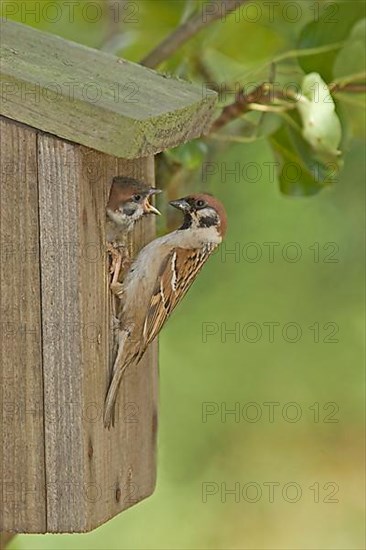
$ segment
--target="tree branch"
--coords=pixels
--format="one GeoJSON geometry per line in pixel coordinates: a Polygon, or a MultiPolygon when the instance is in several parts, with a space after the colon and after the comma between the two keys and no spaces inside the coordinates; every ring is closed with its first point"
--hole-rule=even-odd
{"type": "Polygon", "coordinates": [[[254,91],[249,94],[243,94],[243,90],[237,94],[234,102],[224,107],[219,117],[214,122],[209,132],[215,132],[232,121],[238,118],[243,114],[250,111],[250,104],[255,103],[265,104],[269,102],[269,94],[268,85],[262,82],[254,91]]]}
{"type": "Polygon", "coordinates": [[[234,11],[248,0],[217,0],[216,3],[207,4],[207,7],[212,4],[213,10],[207,11],[204,15],[202,10],[197,14],[192,15],[187,21],[176,29],[145,57],[140,63],[145,66],[151,68],[155,68],[172,55],[183,44],[205,27],[211,23],[219,19],[225,19],[226,15],[234,11]]]}
{"type": "MultiPolygon", "coordinates": [[[[215,132],[232,121],[238,118],[243,114],[252,110],[251,104],[267,105],[271,104],[274,100],[278,100],[292,102],[288,104],[293,106],[296,102],[296,97],[285,93],[281,91],[272,91],[270,83],[262,83],[252,92],[248,94],[243,94],[243,90],[238,93],[234,102],[224,107],[219,117],[214,122],[209,132],[215,132]]],[[[366,83],[357,83],[339,84],[329,84],[329,89],[332,94],[343,93],[366,93],[366,83]]]]}
{"type": "Polygon", "coordinates": [[[335,83],[337,84],[331,84],[329,85],[329,89],[332,94],[341,93],[339,92],[352,93],[366,93],[366,83],[355,83],[339,84],[335,83]]]}

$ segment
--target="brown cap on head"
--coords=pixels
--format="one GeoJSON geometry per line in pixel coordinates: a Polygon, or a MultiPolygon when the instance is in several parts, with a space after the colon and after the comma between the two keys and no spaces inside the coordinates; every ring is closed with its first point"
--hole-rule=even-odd
{"type": "Polygon", "coordinates": [[[131,177],[123,176],[117,176],[113,178],[112,185],[112,190],[115,186],[115,188],[126,191],[126,193],[130,193],[141,192],[149,188],[149,187],[143,182],[131,177]]]}
{"type": "Polygon", "coordinates": [[[133,178],[117,176],[113,178],[108,204],[108,208],[112,210],[118,209],[121,203],[128,201],[135,193],[139,193],[146,189],[146,187],[143,183],[138,181],[133,178]]]}

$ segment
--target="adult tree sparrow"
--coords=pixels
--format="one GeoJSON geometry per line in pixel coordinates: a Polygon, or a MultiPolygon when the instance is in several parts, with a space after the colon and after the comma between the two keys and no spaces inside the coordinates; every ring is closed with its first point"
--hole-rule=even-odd
{"type": "Polygon", "coordinates": [[[148,346],[155,338],[172,312],[185,295],[208,258],[221,242],[226,232],[227,222],[225,210],[220,201],[208,194],[195,194],[177,200],[171,201],[171,205],[183,211],[184,219],[180,228],[151,242],[141,250],[125,277],[123,298],[124,302],[120,317],[119,346],[105,403],[104,418],[104,427],[110,427],[114,422],[114,409],[118,390],[123,374],[129,366],[137,364],[143,356],[148,346]]]}
{"type": "Polygon", "coordinates": [[[111,271],[114,273],[111,288],[118,283],[118,277],[124,260],[128,254],[127,241],[127,236],[132,230],[136,222],[145,215],[153,213],[159,215],[161,214],[154,206],[150,204],[149,199],[152,195],[161,192],[159,189],[146,187],[143,183],[132,178],[118,176],[113,179],[113,181],[107,206],[107,216],[106,229],[108,245],[108,250],[112,257],[112,264],[111,271]]]}

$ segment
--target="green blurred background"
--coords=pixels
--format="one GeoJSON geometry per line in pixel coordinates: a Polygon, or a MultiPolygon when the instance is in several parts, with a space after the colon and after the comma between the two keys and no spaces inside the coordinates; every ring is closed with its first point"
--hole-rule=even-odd
{"type": "MultiPolygon", "coordinates": [[[[364,549],[364,276],[365,272],[364,239],[364,110],[360,95],[345,98],[337,104],[344,128],[344,168],[333,184],[312,197],[295,198],[281,194],[276,176],[272,177],[267,165],[275,161],[268,139],[256,139],[249,143],[217,143],[209,159],[215,172],[202,183],[205,164],[189,172],[189,188],[210,190],[223,200],[228,210],[229,230],[225,245],[210,261],[185,300],[160,337],[160,421],[157,489],[154,495],[88,535],[17,536],[10,548],[17,549],[270,549],[364,549]],[[250,162],[261,170],[258,179],[246,169],[250,162]],[[296,342],[294,325],[282,332],[284,325],[294,322],[301,335],[296,342]],[[279,323],[270,342],[268,323],[279,323]],[[269,256],[268,242],[277,243],[272,260],[269,256]],[[225,173],[239,163],[241,175],[225,173]],[[240,416],[225,414],[225,409],[240,409],[240,416]],[[270,419],[268,402],[275,402],[274,417],[270,419]],[[299,261],[290,261],[296,250],[287,243],[295,243],[299,261]],[[269,497],[269,482],[275,483],[273,499],[269,497]],[[240,335],[224,334],[237,325],[240,335]],[[216,333],[204,337],[206,326],[216,333]],[[240,495],[226,494],[236,486],[240,495]]],[[[296,47],[303,28],[315,19],[314,9],[340,5],[335,2],[276,2],[272,18],[265,2],[250,3],[262,7],[262,16],[254,23],[249,13],[238,22],[231,16],[200,33],[166,64],[163,69],[194,79],[189,62],[200,47],[217,77],[224,81],[229,70],[245,73],[296,47]],[[290,4],[297,4],[301,17],[295,22],[292,14],[290,4]]],[[[15,12],[11,18],[93,47],[102,47],[136,62],[196,8],[197,2],[148,0],[129,3],[136,21],[118,23],[118,34],[111,24],[105,2],[94,1],[104,15],[94,22],[84,16],[86,1],[76,2],[75,21],[71,23],[64,8],[60,19],[51,23],[51,7],[47,17],[24,16],[21,5],[44,4],[48,2],[2,1],[3,11],[10,3],[15,12]]],[[[332,30],[334,41],[344,40],[343,18],[329,12],[333,22],[324,31],[332,30]]],[[[348,2],[347,10],[355,14],[353,24],[363,17],[364,2],[348,2]]],[[[289,81],[293,80],[293,66],[286,66],[289,81]]]]}

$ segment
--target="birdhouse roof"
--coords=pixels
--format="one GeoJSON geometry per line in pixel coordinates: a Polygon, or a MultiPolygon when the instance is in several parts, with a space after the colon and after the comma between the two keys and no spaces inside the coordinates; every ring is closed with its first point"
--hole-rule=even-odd
{"type": "Polygon", "coordinates": [[[112,155],[128,159],[148,156],[178,145],[201,135],[208,129],[212,121],[217,94],[202,87],[158,73],[152,70],[101,51],[84,46],[12,21],[2,21],[1,26],[1,86],[2,94],[0,112],[7,117],[60,137],[112,155]]]}

